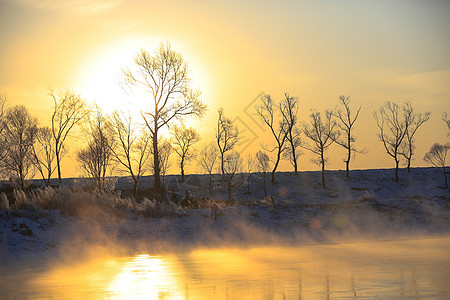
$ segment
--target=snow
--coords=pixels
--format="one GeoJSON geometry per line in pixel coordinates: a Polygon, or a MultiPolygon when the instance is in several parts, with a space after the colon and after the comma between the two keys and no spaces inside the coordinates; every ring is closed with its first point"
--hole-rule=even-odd
{"type": "MultiPolygon", "coordinates": [[[[406,170],[400,169],[400,182],[395,182],[393,169],[357,170],[351,171],[350,178],[345,178],[345,171],[326,171],[327,189],[321,189],[321,172],[301,172],[296,176],[290,172],[276,173],[276,184],[268,183],[268,195],[273,195],[276,204],[264,199],[261,174],[249,174],[250,187],[244,184],[232,194],[235,205],[225,206],[227,195],[225,187],[217,183],[213,198],[220,205],[217,220],[212,220],[209,208],[191,209],[177,209],[165,217],[151,217],[147,214],[125,209],[119,212],[109,211],[90,211],[86,213],[73,215],[54,210],[0,210],[0,261],[7,261],[19,256],[60,256],[72,254],[77,256],[94,251],[103,251],[109,253],[126,253],[144,251],[182,251],[189,248],[204,247],[250,246],[276,244],[311,244],[347,241],[401,238],[409,236],[436,236],[449,235],[450,229],[449,190],[442,188],[443,177],[439,170],[432,168],[413,168],[409,174],[406,170]]],[[[169,190],[174,190],[180,199],[186,189],[190,189],[191,195],[199,199],[208,197],[208,175],[189,175],[185,183],[176,182],[177,176],[171,175],[164,178],[169,190]]],[[[127,178],[118,178],[117,187],[124,190],[127,186],[127,178]]],[[[144,187],[151,187],[151,177],[146,177],[144,187]]],[[[79,184],[77,180],[66,180],[64,185],[79,184]]],[[[241,177],[241,184],[247,180],[241,177]]]]}

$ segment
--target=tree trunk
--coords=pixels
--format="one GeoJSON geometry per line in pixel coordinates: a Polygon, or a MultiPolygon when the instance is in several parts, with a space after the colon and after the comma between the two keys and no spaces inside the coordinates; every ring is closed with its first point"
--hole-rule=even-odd
{"type": "Polygon", "coordinates": [[[322,184],[324,190],[326,188],[325,181],[325,165],[323,157],[322,160],[322,175],[321,173],[322,179],[322,184]]]}
{"type": "Polygon", "coordinates": [[[271,182],[274,183],[275,181],[275,173],[279,163],[281,155],[281,152],[279,151],[278,150],[277,159],[275,163],[274,167],[272,171],[272,175],[271,182]]]}
{"type": "MultiPolygon", "coordinates": [[[[57,165],[58,177],[58,181],[61,185],[62,181],[61,176],[60,159],[60,154],[58,150],[56,150],[56,159],[57,165]]],[[[57,147],[56,149],[58,149],[57,147]]]]}
{"type": "Polygon", "coordinates": [[[409,174],[410,172],[410,170],[411,158],[407,158],[407,170],[409,174]]]}
{"type": "Polygon", "coordinates": [[[224,173],[225,175],[224,168],[224,154],[225,153],[221,152],[221,165],[222,179],[223,182],[224,178],[224,173]]]}
{"type": "Polygon", "coordinates": [[[155,189],[159,191],[161,187],[160,171],[159,158],[158,139],[158,132],[156,118],[155,119],[155,125],[153,137],[152,136],[153,142],[154,162],[154,185],[155,189]]]}
{"type": "Polygon", "coordinates": [[[184,182],[185,180],[184,165],[184,156],[181,160],[180,166],[181,172],[181,182],[184,182]]]}
{"type": "Polygon", "coordinates": [[[395,171],[395,176],[396,182],[399,182],[398,170],[399,162],[396,158],[395,160],[396,164],[395,171]]]}

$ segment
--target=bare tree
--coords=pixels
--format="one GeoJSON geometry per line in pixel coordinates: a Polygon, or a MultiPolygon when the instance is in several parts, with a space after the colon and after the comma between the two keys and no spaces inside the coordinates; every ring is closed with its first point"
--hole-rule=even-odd
{"type": "Polygon", "coordinates": [[[213,180],[212,173],[214,169],[215,163],[217,161],[218,155],[218,151],[215,145],[211,144],[207,145],[205,145],[201,148],[200,153],[198,160],[202,169],[208,173],[209,177],[209,195],[213,195],[213,180]]]}
{"type": "Polygon", "coordinates": [[[399,107],[396,103],[392,103],[388,101],[380,107],[379,112],[375,111],[373,114],[380,132],[378,136],[388,154],[395,160],[395,178],[397,182],[399,181],[398,170],[401,152],[401,146],[408,130],[407,125],[409,124],[405,120],[405,116],[400,114],[399,107]]]}
{"type": "Polygon", "coordinates": [[[275,141],[275,146],[268,152],[272,152],[276,150],[276,158],[274,164],[271,180],[273,184],[275,181],[275,173],[279,164],[282,154],[285,149],[285,142],[287,138],[288,134],[288,126],[287,121],[282,117],[277,128],[274,118],[275,111],[276,107],[273,98],[269,95],[261,95],[261,103],[257,107],[257,112],[263,121],[269,128],[275,141]]]}
{"type": "Polygon", "coordinates": [[[256,154],[257,168],[261,173],[262,174],[263,182],[263,189],[265,197],[267,197],[267,174],[269,171],[269,159],[268,155],[264,152],[259,150],[256,154]]]}
{"type": "Polygon", "coordinates": [[[111,130],[113,134],[114,142],[115,147],[111,148],[111,152],[121,171],[131,176],[133,183],[133,195],[136,199],[139,182],[141,177],[145,173],[148,160],[150,154],[151,138],[147,131],[142,128],[140,129],[132,120],[131,114],[126,114],[114,111],[111,116],[109,124],[111,130]]]}
{"type": "Polygon", "coordinates": [[[187,128],[183,125],[173,127],[173,132],[172,130],[174,140],[172,146],[175,152],[179,156],[180,162],[180,168],[182,177],[181,180],[183,183],[185,179],[185,174],[184,169],[185,165],[193,159],[195,155],[195,152],[193,148],[194,144],[198,142],[200,138],[199,134],[192,128],[187,128]]]}
{"type": "Polygon", "coordinates": [[[435,143],[425,155],[424,158],[425,161],[440,169],[443,174],[445,181],[446,189],[448,189],[448,184],[446,166],[446,160],[447,152],[450,148],[450,144],[442,145],[438,143],[435,143]]]}
{"type": "Polygon", "coordinates": [[[302,152],[297,149],[299,148],[301,143],[300,136],[300,130],[297,126],[298,120],[297,116],[299,107],[299,97],[291,97],[288,93],[284,93],[285,97],[280,104],[280,111],[286,125],[286,129],[287,133],[286,137],[288,145],[283,153],[283,156],[288,159],[294,168],[294,174],[297,175],[298,173],[298,159],[302,152]]]}
{"type": "Polygon", "coordinates": [[[7,155],[4,156],[2,162],[2,168],[10,177],[14,186],[23,190],[25,189],[27,180],[33,176],[32,172],[34,167],[33,146],[36,140],[38,130],[37,127],[37,119],[29,114],[29,113],[25,106],[17,105],[6,110],[2,125],[3,129],[3,136],[4,142],[7,147],[7,155]]]}
{"type": "Polygon", "coordinates": [[[215,134],[216,139],[220,154],[221,164],[222,179],[224,179],[225,169],[224,171],[224,166],[226,158],[226,153],[233,150],[239,139],[239,131],[237,127],[233,124],[231,120],[224,115],[223,108],[218,109],[218,115],[217,130],[215,134]]]}
{"type": "Polygon", "coordinates": [[[406,133],[403,145],[402,145],[400,154],[406,158],[407,162],[407,169],[409,173],[410,171],[411,160],[414,153],[415,148],[414,141],[414,136],[420,126],[430,119],[430,112],[420,113],[415,113],[410,102],[406,102],[403,108],[405,116],[405,121],[406,133]]]}
{"type": "Polygon", "coordinates": [[[33,154],[35,162],[35,166],[41,175],[44,181],[45,186],[49,186],[51,177],[56,169],[56,164],[54,167],[53,163],[56,157],[54,139],[52,131],[49,127],[43,127],[38,129],[36,137],[36,142],[33,147],[33,154]]]}
{"type": "Polygon", "coordinates": [[[232,202],[232,194],[233,190],[242,185],[242,180],[241,176],[243,164],[243,161],[238,152],[234,151],[228,155],[224,165],[224,180],[227,184],[228,198],[228,202],[231,206],[232,202]]]}
{"type": "Polygon", "coordinates": [[[5,118],[5,114],[7,99],[7,97],[5,93],[1,92],[0,95],[0,161],[4,161],[3,160],[6,156],[8,152],[8,146],[4,137],[4,133],[6,125],[5,118]]]}
{"type": "Polygon", "coordinates": [[[65,142],[69,134],[75,125],[88,115],[89,111],[88,111],[86,102],[76,93],[70,90],[58,91],[50,90],[49,96],[53,99],[54,104],[52,117],[51,120],[51,128],[55,145],[55,151],[57,170],[59,183],[61,183],[61,161],[66,151],[65,142]]]}
{"type": "Polygon", "coordinates": [[[339,98],[341,108],[338,108],[331,113],[338,119],[337,126],[340,130],[342,134],[340,136],[341,138],[336,139],[335,142],[346,149],[347,153],[346,159],[344,161],[346,165],[346,177],[349,177],[350,161],[354,153],[358,152],[362,152],[355,149],[353,145],[355,138],[352,133],[353,126],[357,119],[360,113],[361,107],[359,107],[354,115],[352,115],[352,111],[350,107],[350,97],[341,95],[339,98]]]}
{"type": "Polygon", "coordinates": [[[448,131],[447,136],[450,136],[450,121],[447,116],[447,114],[445,111],[442,116],[442,119],[446,124],[448,128],[449,132],[448,131]]]}
{"type": "Polygon", "coordinates": [[[335,131],[336,123],[332,119],[332,115],[330,111],[326,111],[325,115],[325,119],[323,121],[321,113],[316,111],[312,110],[310,117],[311,117],[311,121],[310,125],[304,125],[303,131],[306,137],[312,141],[312,145],[307,144],[303,144],[302,147],[310,151],[318,156],[318,158],[313,160],[316,163],[321,166],[322,170],[322,186],[325,190],[326,187],[325,182],[325,167],[327,160],[325,156],[325,152],[328,147],[338,138],[339,133],[335,131]]]}
{"type": "Polygon", "coordinates": [[[246,170],[245,179],[247,187],[247,194],[250,194],[250,184],[251,180],[250,179],[252,175],[252,173],[255,167],[256,162],[255,158],[252,154],[248,154],[246,158],[246,170]]]}
{"type": "Polygon", "coordinates": [[[85,129],[88,144],[86,148],[78,151],[77,156],[80,166],[86,174],[94,180],[95,187],[98,192],[103,193],[108,190],[109,187],[108,182],[106,177],[107,171],[110,167],[112,162],[112,152],[114,140],[107,119],[98,107],[90,119],[85,129]]]}
{"type": "MultiPolygon", "coordinates": [[[[159,162],[159,168],[161,176],[161,182],[164,183],[165,179],[165,177],[171,165],[171,161],[169,159],[173,149],[169,141],[169,140],[160,138],[158,146],[159,162]]],[[[152,163],[152,168],[155,169],[155,167],[152,163]]],[[[152,155],[155,155],[154,154],[152,150],[152,155]]]]}
{"type": "Polygon", "coordinates": [[[141,50],[134,59],[134,69],[127,68],[123,70],[126,83],[132,86],[137,86],[150,93],[151,97],[151,110],[140,112],[148,128],[151,133],[153,145],[154,184],[157,189],[161,188],[159,153],[158,152],[159,130],[170,123],[173,119],[180,119],[188,115],[202,117],[206,109],[206,105],[201,102],[200,97],[200,91],[191,89],[188,65],[181,55],[172,49],[169,43],[161,43],[154,56],[151,56],[146,50],[141,50]]]}

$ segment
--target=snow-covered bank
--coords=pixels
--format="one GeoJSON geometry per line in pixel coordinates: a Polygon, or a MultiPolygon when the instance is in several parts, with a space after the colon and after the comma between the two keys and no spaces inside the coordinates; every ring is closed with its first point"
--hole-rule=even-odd
{"type": "MultiPolygon", "coordinates": [[[[238,205],[221,207],[217,220],[211,219],[209,208],[176,210],[168,217],[149,217],[144,214],[128,210],[118,211],[99,211],[95,208],[73,215],[54,210],[35,211],[23,210],[0,210],[0,255],[4,261],[16,255],[72,254],[79,255],[93,249],[109,252],[170,251],[181,250],[187,247],[205,247],[246,246],[283,243],[302,244],[370,239],[398,238],[408,236],[449,235],[450,231],[449,191],[439,186],[443,178],[437,170],[429,168],[411,169],[410,175],[405,171],[401,173],[401,183],[393,182],[393,170],[362,170],[352,171],[350,180],[345,178],[345,171],[326,172],[328,189],[323,190],[320,186],[320,172],[305,172],[295,176],[291,173],[277,173],[277,184],[268,184],[268,194],[273,195],[277,203],[260,201],[264,196],[261,176],[257,174],[250,175],[250,186],[243,186],[232,195],[238,205]]],[[[204,175],[193,175],[185,184],[175,183],[176,176],[168,176],[169,189],[181,194],[187,189],[195,191],[198,198],[206,196],[208,176],[204,175]]],[[[218,200],[226,198],[224,188],[217,186],[214,198],[218,200]]]]}

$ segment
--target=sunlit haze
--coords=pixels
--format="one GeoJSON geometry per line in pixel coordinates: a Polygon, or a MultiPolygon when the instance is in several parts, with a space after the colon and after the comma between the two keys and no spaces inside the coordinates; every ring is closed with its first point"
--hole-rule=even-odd
{"type": "MultiPolygon", "coordinates": [[[[450,1],[419,1],[200,1],[128,1],[118,0],[68,1],[2,0],[0,4],[0,29],[2,39],[0,49],[0,91],[7,95],[9,106],[23,104],[39,119],[40,125],[49,125],[52,104],[48,89],[74,89],[91,103],[95,103],[108,112],[118,109],[132,111],[139,119],[139,112],[149,104],[149,95],[142,91],[125,89],[121,69],[130,65],[140,48],[153,53],[161,42],[168,41],[189,63],[193,87],[202,90],[202,101],[209,106],[204,119],[191,121],[205,143],[212,141],[218,108],[223,107],[226,115],[235,121],[243,135],[239,149],[243,154],[254,153],[271,142],[268,130],[262,126],[255,115],[254,102],[260,93],[271,94],[278,102],[286,91],[300,98],[299,121],[308,121],[310,109],[322,110],[335,108],[340,95],[350,96],[352,108],[362,107],[360,118],[355,125],[356,147],[368,149],[367,153],[356,156],[350,168],[391,168],[395,165],[378,140],[376,123],[371,113],[387,101],[397,102],[411,101],[416,112],[431,111],[431,118],[416,134],[416,150],[412,166],[427,166],[422,158],[434,142],[447,143],[447,129],[441,118],[443,112],[450,112],[450,1]]],[[[335,145],[327,152],[330,159],[327,169],[344,169],[344,149],[335,145]]],[[[62,161],[64,177],[80,176],[73,154],[62,161]]],[[[311,162],[312,156],[304,151],[299,162],[299,170],[318,170],[318,166],[311,162]]],[[[72,137],[70,151],[74,153],[81,138],[72,137]]],[[[283,161],[280,170],[292,170],[289,162],[283,161]]],[[[189,172],[200,172],[193,163],[189,168],[189,172]]],[[[179,172],[175,167],[170,173],[179,172]]]]}

